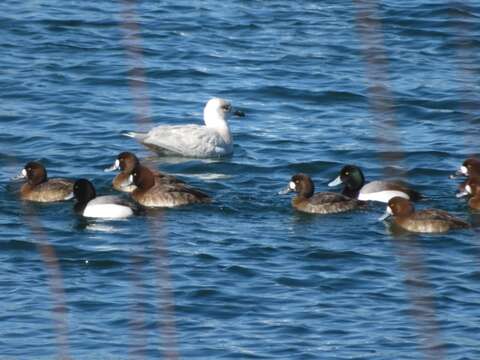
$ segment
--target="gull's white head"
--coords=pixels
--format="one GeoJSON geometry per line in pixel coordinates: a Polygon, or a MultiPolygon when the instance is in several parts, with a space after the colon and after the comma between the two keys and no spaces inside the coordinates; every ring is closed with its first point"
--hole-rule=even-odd
{"type": "Polygon", "coordinates": [[[206,103],[204,110],[204,121],[207,127],[217,128],[222,127],[228,127],[227,120],[232,111],[232,107],[229,101],[219,98],[212,98],[206,103]]]}

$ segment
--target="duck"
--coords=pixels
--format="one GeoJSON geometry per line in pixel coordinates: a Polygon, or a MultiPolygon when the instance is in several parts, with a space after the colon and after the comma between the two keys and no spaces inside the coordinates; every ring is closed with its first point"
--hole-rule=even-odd
{"type": "Polygon", "coordinates": [[[454,174],[450,175],[450,178],[455,178],[460,176],[464,176],[468,177],[473,176],[480,176],[480,160],[475,158],[469,158],[464,161],[460,167],[454,174]]]}
{"type": "MultiPolygon", "coordinates": [[[[136,189],[135,184],[127,185],[129,177],[135,168],[140,162],[136,155],[131,152],[125,151],[127,152],[121,152],[117,157],[113,165],[103,170],[106,172],[120,170],[120,172],[112,181],[112,185],[115,190],[129,193],[136,189]]],[[[173,183],[185,183],[179,179],[174,176],[170,175],[157,171],[153,171],[156,180],[164,182],[173,183]]]]}
{"type": "Polygon", "coordinates": [[[128,217],[134,214],[134,210],[130,205],[130,204],[120,197],[110,195],[97,197],[95,189],[92,183],[88,180],[83,178],[75,181],[73,188],[73,196],[76,200],[74,207],[75,213],[87,218],[119,219],[128,217]]]}
{"type": "Polygon", "coordinates": [[[464,161],[460,167],[455,173],[450,175],[450,178],[453,179],[460,177],[466,177],[467,179],[463,181],[458,185],[459,193],[465,192],[465,187],[467,182],[469,178],[474,177],[480,177],[480,160],[475,158],[469,158],[464,161]]]}
{"type": "Polygon", "coordinates": [[[415,211],[415,207],[411,201],[402,197],[397,196],[389,199],[385,214],[378,219],[382,221],[391,216],[394,216],[394,223],[404,229],[410,232],[421,233],[437,233],[446,232],[453,229],[469,228],[471,226],[461,219],[457,218],[445,211],[436,209],[426,209],[419,211],[415,211]]]}
{"type": "Polygon", "coordinates": [[[26,164],[19,175],[14,178],[15,179],[26,178],[26,183],[21,186],[20,193],[21,199],[36,202],[54,202],[68,200],[73,188],[73,181],[61,178],[55,178],[49,179],[48,177],[46,168],[40,162],[31,161],[26,164]]]}
{"type": "Polygon", "coordinates": [[[244,116],[244,113],[240,111],[233,111],[230,101],[220,98],[212,98],[207,103],[204,108],[203,116],[205,125],[198,125],[194,124],[186,125],[163,125],[155,127],[146,133],[128,132],[123,135],[131,137],[148,147],[153,149],[160,153],[172,154],[185,157],[200,158],[212,158],[228,156],[233,153],[233,138],[227,121],[231,113],[238,116],[244,116]]]}
{"type": "Polygon", "coordinates": [[[471,177],[465,182],[464,190],[457,193],[457,197],[470,196],[468,203],[469,207],[474,210],[480,210],[480,177],[471,177]]]}
{"type": "Polygon", "coordinates": [[[296,192],[297,194],[292,200],[292,205],[296,210],[307,213],[316,214],[331,214],[344,212],[362,207],[365,203],[356,199],[344,195],[339,193],[329,192],[323,192],[315,193],[315,189],[314,184],[310,176],[302,173],[295,174],[297,175],[292,176],[288,185],[285,189],[279,192],[279,194],[286,194],[290,192],[296,192]]]}
{"type": "Polygon", "coordinates": [[[409,200],[418,201],[421,197],[420,193],[408,187],[408,185],[400,181],[393,181],[377,180],[365,184],[365,178],[361,169],[354,165],[345,165],[341,170],[339,176],[327,184],[332,187],[344,184],[344,188],[342,194],[352,198],[356,198],[362,201],[376,201],[386,203],[392,198],[396,196],[402,197],[409,200]]]}
{"type": "Polygon", "coordinates": [[[212,200],[210,196],[202,192],[183,183],[172,183],[156,181],[154,174],[149,168],[141,165],[137,165],[129,177],[129,184],[133,183],[137,187],[131,194],[134,200],[141,205],[145,207],[154,208],[162,207],[171,208],[191,204],[201,204],[210,203],[212,200]]]}

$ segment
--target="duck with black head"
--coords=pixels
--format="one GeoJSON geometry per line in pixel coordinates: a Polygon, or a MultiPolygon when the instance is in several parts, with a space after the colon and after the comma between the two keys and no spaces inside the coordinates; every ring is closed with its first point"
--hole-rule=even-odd
{"type": "Polygon", "coordinates": [[[36,202],[54,202],[68,200],[73,188],[73,181],[60,178],[49,179],[45,167],[39,162],[32,161],[26,164],[19,175],[15,177],[15,179],[26,178],[27,182],[21,186],[20,193],[21,199],[36,202]]]}
{"type": "Polygon", "coordinates": [[[292,200],[292,206],[299,211],[314,214],[328,214],[339,213],[359,208],[365,205],[362,201],[337,193],[329,192],[325,192],[315,193],[314,183],[308,175],[301,173],[292,176],[288,186],[283,190],[278,193],[281,194],[286,194],[290,192],[296,192],[297,194],[292,200]]]}
{"type": "Polygon", "coordinates": [[[445,211],[436,209],[427,209],[416,211],[412,202],[402,197],[393,197],[388,203],[385,214],[379,218],[380,222],[393,215],[393,220],[395,224],[408,231],[418,233],[438,233],[445,232],[454,229],[470,228],[469,224],[462,220],[453,216],[445,211]]]}
{"type": "Polygon", "coordinates": [[[383,180],[377,180],[365,184],[365,178],[361,169],[354,165],[347,165],[342,168],[338,177],[331,181],[328,186],[333,187],[343,184],[344,186],[341,194],[363,201],[375,201],[387,203],[392,198],[397,196],[414,201],[420,200],[422,194],[412,189],[405,183],[401,181],[383,180]]]}
{"type": "MultiPolygon", "coordinates": [[[[116,175],[112,182],[113,188],[119,191],[126,192],[131,192],[137,188],[134,184],[126,185],[129,181],[129,177],[132,173],[136,166],[140,165],[140,162],[136,155],[130,152],[121,152],[117,157],[113,165],[103,170],[106,172],[117,170],[120,170],[120,174],[116,175]]],[[[169,183],[185,183],[179,179],[174,176],[157,171],[151,170],[154,175],[156,181],[164,182],[169,183]]]]}
{"type": "Polygon", "coordinates": [[[73,186],[73,195],[76,200],[74,207],[74,211],[80,215],[89,218],[95,218],[116,219],[129,217],[134,214],[134,210],[128,202],[117,196],[112,196],[110,195],[97,197],[95,189],[92,183],[86,179],[78,179],[73,186]]]}
{"type": "Polygon", "coordinates": [[[133,200],[146,207],[176,207],[184,205],[193,204],[210,203],[212,200],[210,196],[202,192],[183,183],[172,183],[155,181],[155,176],[149,168],[138,164],[130,176],[127,185],[134,184],[136,188],[132,193],[133,200]]]}

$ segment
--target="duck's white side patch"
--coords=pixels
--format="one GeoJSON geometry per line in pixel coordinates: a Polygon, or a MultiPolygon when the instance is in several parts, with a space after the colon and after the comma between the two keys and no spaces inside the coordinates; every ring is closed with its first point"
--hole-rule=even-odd
{"type": "Polygon", "coordinates": [[[122,205],[114,204],[96,204],[94,205],[88,206],[84,209],[83,216],[87,217],[96,218],[107,218],[111,219],[120,218],[124,218],[133,215],[133,211],[130,207],[122,205]]]}
{"type": "Polygon", "coordinates": [[[375,201],[387,203],[392,198],[397,196],[402,198],[409,199],[409,197],[406,193],[396,190],[383,190],[385,191],[381,191],[372,193],[364,193],[360,192],[358,196],[358,200],[365,201],[375,201]]]}
{"type": "MultiPolygon", "coordinates": [[[[209,180],[227,179],[231,178],[231,176],[226,174],[216,173],[210,173],[206,174],[189,174],[188,176],[194,177],[199,179],[208,181],[209,180]]],[[[178,175],[176,174],[171,174],[174,175],[178,175]]],[[[180,175],[182,174],[177,174],[180,175]]]]}

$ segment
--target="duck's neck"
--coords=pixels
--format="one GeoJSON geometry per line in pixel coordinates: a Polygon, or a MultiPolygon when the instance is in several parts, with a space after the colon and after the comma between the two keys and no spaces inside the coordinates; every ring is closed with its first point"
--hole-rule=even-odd
{"type": "Polygon", "coordinates": [[[348,186],[345,186],[342,191],[341,194],[354,199],[355,198],[357,198],[359,193],[359,189],[354,189],[348,186]]]}

